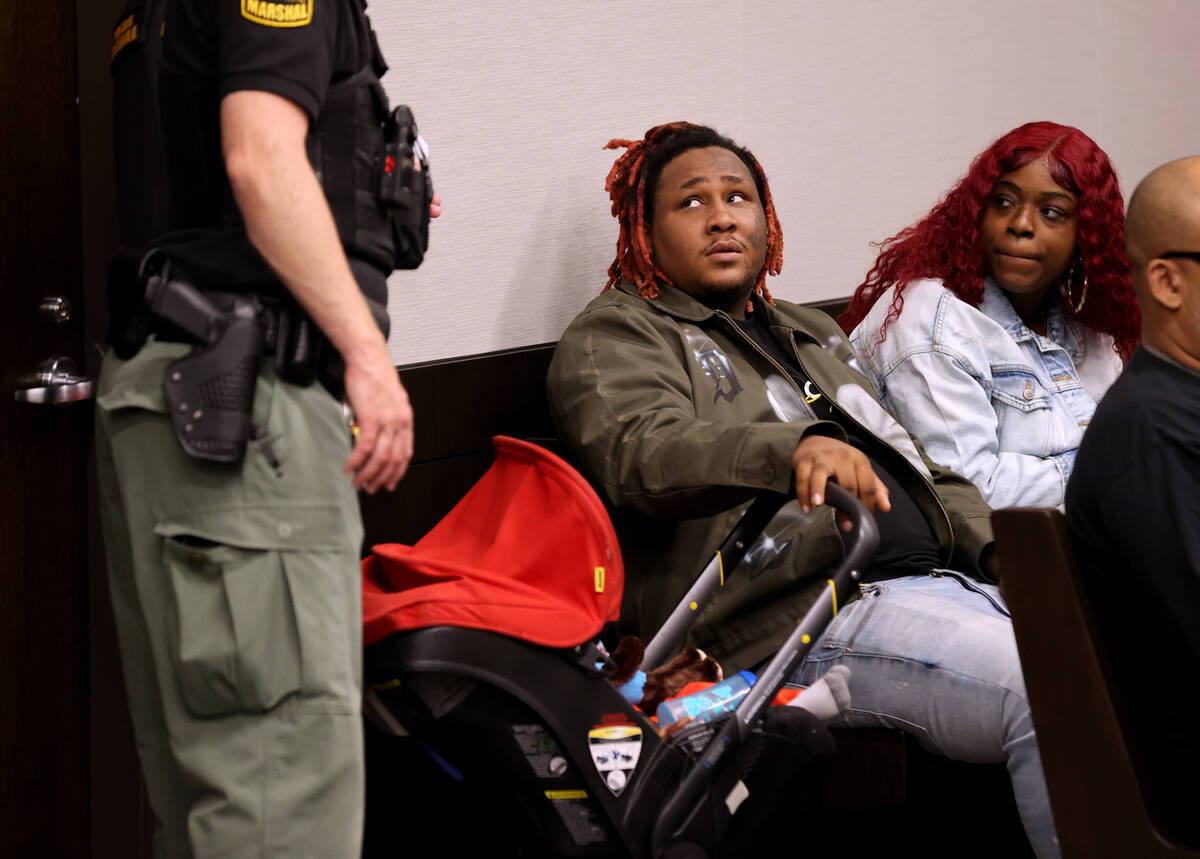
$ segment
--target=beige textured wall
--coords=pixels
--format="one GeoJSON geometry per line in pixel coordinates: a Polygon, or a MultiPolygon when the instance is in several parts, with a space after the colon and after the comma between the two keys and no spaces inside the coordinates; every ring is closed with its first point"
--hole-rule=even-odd
{"type": "Polygon", "coordinates": [[[1015,0],[1003,4],[973,0],[696,0],[561,2],[373,0],[369,10],[392,69],[385,81],[392,99],[412,104],[429,145],[436,186],[446,201],[446,214],[432,226],[431,250],[421,269],[392,276],[393,358],[404,364],[552,341],[602,285],[617,235],[602,184],[615,155],[600,148],[611,137],[638,137],[650,125],[680,119],[710,124],[755,150],[771,181],[785,233],[784,271],[770,286],[779,297],[802,301],[845,296],[861,278],[874,256],[868,243],[888,237],[923,213],[965,170],[971,158],[1000,134],[1027,120],[1048,119],[1079,126],[1111,154],[1127,194],[1146,171],[1165,159],[1200,152],[1200,64],[1195,60],[1200,4],[1194,0],[1015,0]]]}

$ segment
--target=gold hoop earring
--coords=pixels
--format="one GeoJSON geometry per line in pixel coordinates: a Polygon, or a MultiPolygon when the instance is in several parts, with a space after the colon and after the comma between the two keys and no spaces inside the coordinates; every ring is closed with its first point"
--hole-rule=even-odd
{"type": "Polygon", "coordinates": [[[1072,307],[1073,299],[1071,285],[1074,279],[1076,262],[1074,261],[1063,281],[1060,281],[1060,293],[1066,307],[1073,314],[1078,314],[1082,309],[1085,303],[1088,289],[1088,278],[1085,270],[1083,276],[1083,284],[1078,304],[1072,307]]]}

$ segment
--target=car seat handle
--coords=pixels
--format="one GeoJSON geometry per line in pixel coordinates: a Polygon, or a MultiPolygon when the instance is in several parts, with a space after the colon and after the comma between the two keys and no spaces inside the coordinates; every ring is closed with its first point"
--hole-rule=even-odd
{"type": "MultiPolygon", "coordinates": [[[[649,642],[642,660],[642,670],[649,671],[661,666],[681,648],[689,631],[699,616],[744,558],[773,517],[794,496],[765,491],[756,498],[720,545],[707,565],[649,642]]],[[[852,524],[851,539],[842,566],[859,571],[878,546],[878,531],[873,518],[862,503],[851,493],[833,482],[826,484],[826,498],[829,505],[847,516],[852,524]]]]}
{"type": "Polygon", "coordinates": [[[709,787],[716,781],[717,774],[734,761],[760,715],[800,664],[837,611],[839,594],[844,597],[851,584],[860,580],[862,569],[878,547],[879,532],[873,516],[855,496],[837,484],[827,483],[826,502],[849,517],[853,527],[845,557],[829,581],[825,591],[820,595],[771,660],[759,673],[757,681],[705,747],[698,761],[683,778],[678,787],[664,805],[652,831],[652,853],[660,856],[673,842],[709,787]]]}

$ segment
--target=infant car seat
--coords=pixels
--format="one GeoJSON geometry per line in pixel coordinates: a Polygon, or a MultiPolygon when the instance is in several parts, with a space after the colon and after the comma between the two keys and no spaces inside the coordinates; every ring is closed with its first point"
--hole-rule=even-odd
{"type": "MultiPolygon", "coordinates": [[[[714,722],[690,725],[664,741],[653,722],[623,697],[609,680],[614,668],[598,639],[603,625],[618,618],[624,574],[620,550],[603,504],[582,475],[543,447],[496,436],[494,465],[442,521],[414,546],[378,545],[362,563],[366,693],[364,705],[369,722],[387,734],[414,736],[440,768],[458,781],[486,785],[483,794],[515,811],[506,819],[526,832],[520,855],[591,856],[718,856],[749,822],[765,816],[811,763],[830,756],[833,742],[822,725],[803,709],[767,706],[837,608],[836,594],[847,589],[878,540],[873,520],[857,500],[831,483],[828,500],[854,520],[852,544],[827,593],[807,614],[734,712],[714,722]]],[[[652,642],[656,661],[665,661],[677,650],[693,620],[744,555],[754,535],[787,498],[772,496],[757,499],[652,642]]],[[[464,827],[473,816],[463,808],[464,827]]]]}

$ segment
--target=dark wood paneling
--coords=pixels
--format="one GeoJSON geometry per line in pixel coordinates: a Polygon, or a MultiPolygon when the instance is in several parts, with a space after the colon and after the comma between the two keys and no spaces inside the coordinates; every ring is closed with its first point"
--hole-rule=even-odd
{"type": "Polygon", "coordinates": [[[401,375],[413,406],[416,424],[414,459],[407,475],[393,493],[359,494],[365,527],[364,547],[383,542],[413,543],[443,517],[485,471],[492,461],[491,437],[500,434],[523,438],[554,436],[545,395],[545,377],[553,351],[553,344],[400,368],[401,375]]]}
{"type": "Polygon", "coordinates": [[[375,544],[395,542],[412,545],[433,527],[450,510],[486,471],[494,458],[489,450],[446,459],[419,463],[411,466],[401,485],[394,493],[381,493],[374,496],[360,495],[365,530],[364,551],[375,544]]]}
{"type": "Polygon", "coordinates": [[[849,298],[840,298],[823,301],[810,303],[806,306],[821,310],[833,317],[836,318],[845,310],[849,302],[849,298]]]}
{"type": "Polygon", "coordinates": [[[419,463],[490,449],[492,435],[503,434],[519,437],[554,434],[545,396],[546,375],[555,344],[543,344],[519,349],[417,365],[401,368],[401,376],[412,400],[416,421],[414,461],[419,463]]]}

